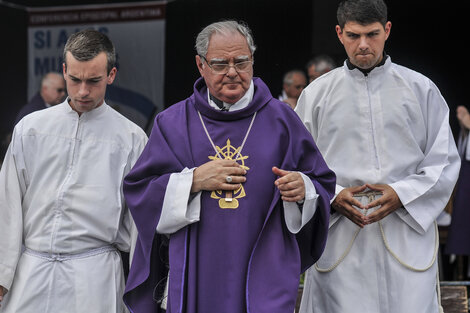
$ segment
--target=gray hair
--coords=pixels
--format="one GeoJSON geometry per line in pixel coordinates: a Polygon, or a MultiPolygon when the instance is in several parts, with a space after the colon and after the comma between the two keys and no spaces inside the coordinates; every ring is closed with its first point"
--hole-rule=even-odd
{"type": "Polygon", "coordinates": [[[66,53],[70,52],[77,61],[88,61],[94,58],[102,52],[105,52],[107,57],[107,72],[110,73],[116,62],[116,57],[114,45],[106,35],[98,31],[91,29],[86,29],[73,34],[69,37],[64,47],[63,58],[65,65],[67,68],[66,59],[66,53]]]}
{"type": "Polygon", "coordinates": [[[250,28],[245,23],[232,20],[225,21],[217,22],[211,24],[207,26],[197,35],[195,47],[198,55],[204,57],[206,57],[210,39],[212,35],[216,33],[225,35],[234,33],[238,32],[246,38],[250,51],[253,57],[256,48],[250,28]]]}
{"type": "Polygon", "coordinates": [[[289,71],[284,75],[283,79],[283,83],[289,85],[291,85],[293,82],[293,78],[294,74],[298,74],[306,78],[306,76],[304,72],[302,70],[298,69],[294,69],[289,71]]]}
{"type": "Polygon", "coordinates": [[[41,79],[40,84],[41,88],[44,86],[50,86],[53,81],[55,80],[59,80],[63,81],[63,75],[57,72],[47,72],[41,79]]]}
{"type": "Polygon", "coordinates": [[[322,54],[322,55],[317,56],[309,61],[306,66],[307,71],[313,64],[315,67],[315,71],[318,72],[326,72],[336,67],[335,61],[330,56],[322,54]]]}

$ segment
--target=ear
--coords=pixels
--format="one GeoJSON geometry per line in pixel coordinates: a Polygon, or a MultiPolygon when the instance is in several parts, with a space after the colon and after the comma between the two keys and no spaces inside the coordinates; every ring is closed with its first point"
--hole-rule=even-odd
{"type": "Polygon", "coordinates": [[[385,25],[385,32],[386,36],[385,40],[387,40],[389,36],[391,31],[391,27],[392,25],[390,21],[388,21],[385,25]]]}
{"type": "Polygon", "coordinates": [[[113,67],[108,75],[107,79],[107,83],[108,85],[112,84],[116,76],[117,71],[116,67],[113,67]]]}
{"type": "Polygon", "coordinates": [[[338,38],[343,45],[343,39],[342,37],[343,33],[341,27],[338,25],[336,25],[335,30],[337,34],[338,38]]]}
{"type": "Polygon", "coordinates": [[[204,66],[202,58],[198,55],[196,55],[195,58],[196,64],[201,76],[203,77],[204,66]]]}
{"type": "Polygon", "coordinates": [[[65,61],[62,65],[63,71],[63,76],[65,80],[66,74],[66,66],[65,61]]]}
{"type": "Polygon", "coordinates": [[[45,92],[48,87],[47,85],[43,85],[40,89],[40,91],[41,95],[45,92]]]}

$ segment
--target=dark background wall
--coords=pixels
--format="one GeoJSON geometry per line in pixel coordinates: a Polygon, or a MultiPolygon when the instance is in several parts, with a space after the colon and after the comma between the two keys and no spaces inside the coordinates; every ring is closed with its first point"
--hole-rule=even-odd
{"type": "MultiPolygon", "coordinates": [[[[197,34],[206,24],[226,18],[233,18],[245,21],[252,28],[258,49],[255,54],[255,76],[261,77],[270,87],[274,97],[280,93],[283,73],[292,68],[303,68],[310,57],[322,53],[330,54],[340,65],[344,60],[345,53],[335,34],[337,0],[290,0],[286,1],[272,0],[175,0],[167,3],[166,20],[165,106],[169,106],[191,94],[193,82],[198,76],[194,58],[194,41],[197,34]]],[[[456,130],[455,106],[469,103],[464,95],[467,79],[468,64],[465,46],[468,32],[464,22],[466,17],[462,1],[435,2],[420,0],[398,1],[386,0],[389,8],[389,18],[392,22],[391,35],[386,45],[386,52],[391,56],[393,61],[419,71],[433,80],[439,87],[451,109],[451,122],[456,130]]],[[[0,1],[0,111],[1,117],[0,130],[2,134],[11,129],[11,122],[21,106],[27,102],[26,95],[27,52],[26,47],[26,14],[23,10],[13,8],[0,1]]],[[[8,2],[28,6],[37,6],[116,2],[130,2],[125,1],[31,0],[17,0],[8,2]]]]}

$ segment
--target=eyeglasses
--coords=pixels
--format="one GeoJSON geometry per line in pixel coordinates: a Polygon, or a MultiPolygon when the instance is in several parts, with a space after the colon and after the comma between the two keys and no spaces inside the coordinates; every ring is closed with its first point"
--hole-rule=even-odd
{"type": "Polygon", "coordinates": [[[254,61],[251,60],[247,61],[237,62],[232,65],[231,65],[227,63],[209,63],[205,57],[204,56],[200,56],[208,65],[211,70],[214,74],[227,74],[230,69],[230,67],[232,67],[239,73],[249,72],[251,69],[254,62],[254,61]]]}
{"type": "Polygon", "coordinates": [[[67,90],[63,88],[58,88],[55,90],[59,93],[65,92],[67,90]]]}

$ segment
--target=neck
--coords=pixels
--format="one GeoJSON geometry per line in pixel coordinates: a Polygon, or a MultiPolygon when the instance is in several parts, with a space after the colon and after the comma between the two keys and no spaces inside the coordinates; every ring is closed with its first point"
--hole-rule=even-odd
{"type": "Polygon", "coordinates": [[[209,92],[209,96],[212,101],[218,106],[221,111],[228,111],[228,108],[224,106],[224,102],[217,98],[211,94],[209,92]]]}
{"type": "Polygon", "coordinates": [[[239,100],[234,103],[230,103],[224,102],[221,100],[212,95],[208,89],[208,101],[210,106],[217,109],[217,108],[221,111],[230,111],[239,110],[244,108],[248,106],[251,102],[253,98],[254,90],[254,85],[253,81],[251,81],[250,86],[248,90],[239,100]]]}

